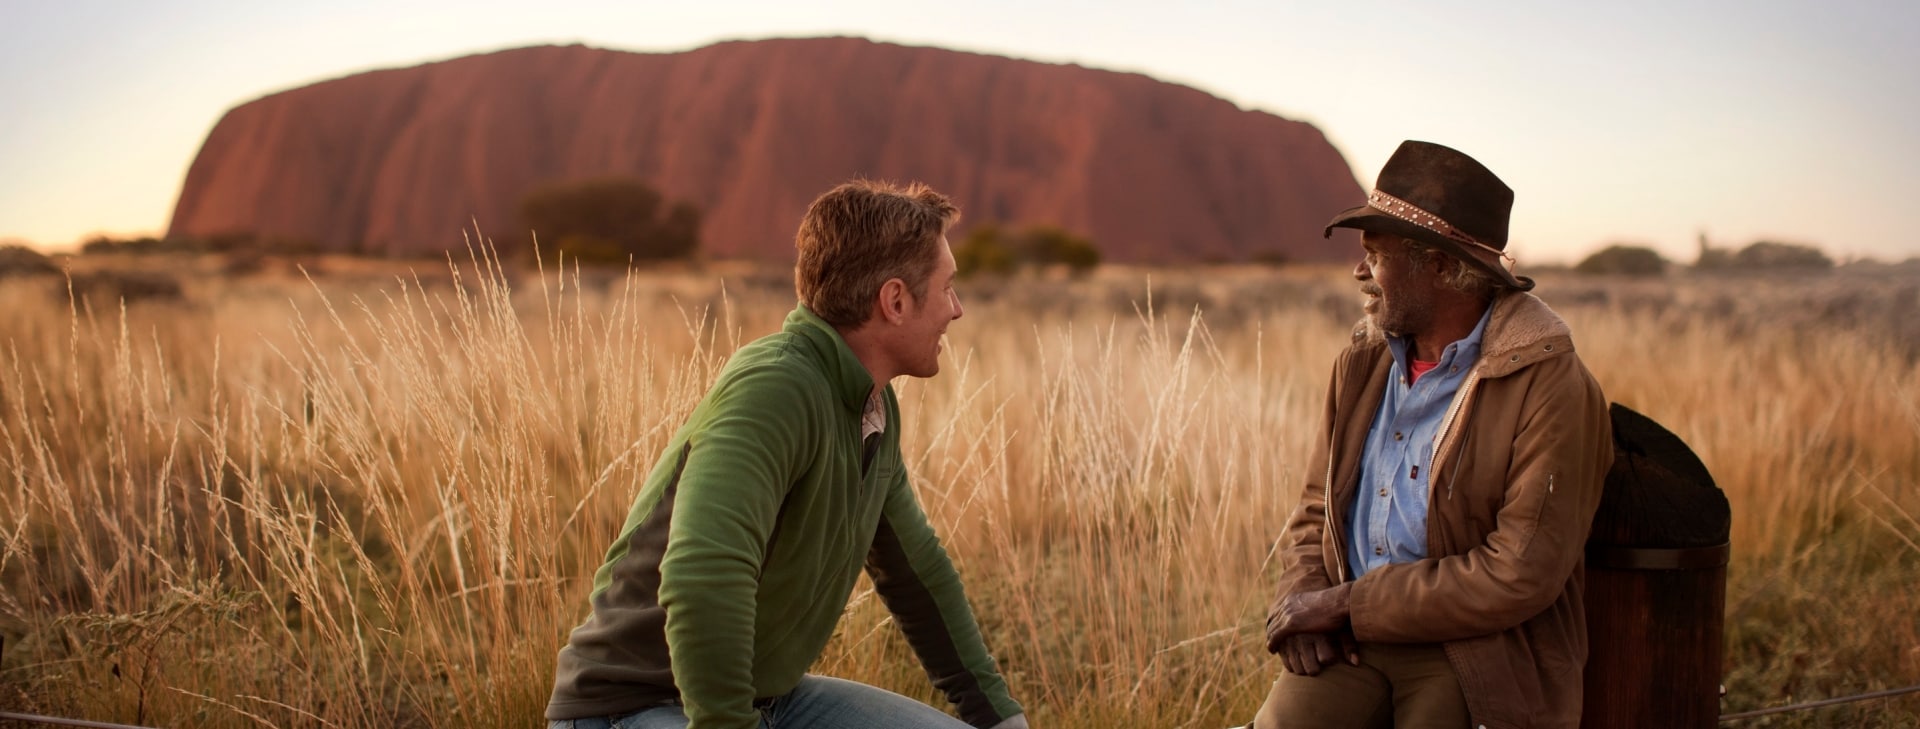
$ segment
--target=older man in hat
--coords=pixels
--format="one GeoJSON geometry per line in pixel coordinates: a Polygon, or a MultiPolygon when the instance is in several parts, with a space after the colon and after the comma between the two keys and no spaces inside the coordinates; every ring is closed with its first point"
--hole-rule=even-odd
{"type": "Polygon", "coordinates": [[[1409,140],[1391,156],[1366,204],[1337,214],[1328,226],[1360,229],[1366,254],[1353,272],[1365,297],[1365,319],[1337,361],[1301,497],[1280,540],[1284,569],[1268,621],[1268,647],[1286,666],[1256,717],[1257,729],[1288,727],[1575,727],[1581,714],[1582,670],[1587,648],[1581,592],[1583,547],[1612,455],[1607,401],[1576,353],[1567,324],[1530,291],[1534,281],[1514,275],[1506,246],[1513,192],[1480,162],[1445,146],[1409,140]]]}

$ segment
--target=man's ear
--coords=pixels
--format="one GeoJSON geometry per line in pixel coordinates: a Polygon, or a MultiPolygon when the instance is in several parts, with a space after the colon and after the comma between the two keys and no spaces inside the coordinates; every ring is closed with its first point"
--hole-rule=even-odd
{"type": "Polygon", "coordinates": [[[889,278],[880,288],[876,303],[878,318],[890,324],[898,324],[906,320],[910,303],[910,293],[905,282],[901,278],[889,278]]]}

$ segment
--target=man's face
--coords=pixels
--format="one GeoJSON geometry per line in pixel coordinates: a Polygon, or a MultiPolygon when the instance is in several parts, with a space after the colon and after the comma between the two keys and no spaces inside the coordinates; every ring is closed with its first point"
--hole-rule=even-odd
{"type": "Polygon", "coordinates": [[[953,287],[956,271],[956,263],[947,241],[943,236],[938,249],[939,259],[928,279],[925,295],[919,300],[909,302],[907,317],[896,338],[893,355],[904,374],[919,377],[931,377],[939,372],[939,355],[943,347],[942,340],[949,324],[963,315],[963,308],[953,287]]]}
{"type": "Polygon", "coordinates": [[[1368,231],[1363,233],[1364,256],[1353,272],[1365,297],[1363,308],[1374,327],[1390,335],[1403,336],[1424,333],[1431,323],[1437,273],[1433,265],[1417,266],[1408,258],[1406,240],[1397,236],[1368,231]]]}

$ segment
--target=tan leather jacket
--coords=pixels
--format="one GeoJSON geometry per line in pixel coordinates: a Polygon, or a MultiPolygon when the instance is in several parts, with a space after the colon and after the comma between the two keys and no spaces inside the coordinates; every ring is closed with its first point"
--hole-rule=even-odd
{"type": "MultiPolygon", "coordinates": [[[[1483,338],[1482,355],[1452,403],[1435,447],[1429,501],[1427,559],[1371,570],[1351,588],[1353,633],[1362,642],[1440,642],[1456,671],[1476,726],[1494,729],[1513,727],[1577,727],[1581,711],[1582,672],[1587,650],[1582,599],[1584,545],[1613,453],[1606,398],[1575,353],[1568,326],[1537,297],[1517,291],[1498,298],[1483,338]]],[[[1337,359],[1303,497],[1280,541],[1284,556],[1280,595],[1319,590],[1350,579],[1343,546],[1365,440],[1387,383],[1391,357],[1383,340],[1356,335],[1356,342],[1337,359]]]]}

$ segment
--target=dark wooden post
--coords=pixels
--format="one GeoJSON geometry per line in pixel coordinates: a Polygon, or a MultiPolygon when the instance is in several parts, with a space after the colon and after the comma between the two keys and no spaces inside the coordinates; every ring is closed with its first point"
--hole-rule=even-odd
{"type": "Polygon", "coordinates": [[[1620,729],[1652,726],[1705,729],[1717,726],[1723,655],[1723,622],[1731,514],[1728,502],[1696,455],[1680,439],[1643,415],[1614,403],[1610,411],[1614,431],[1615,456],[1587,547],[1585,601],[1589,646],[1581,729],[1620,729]]]}

